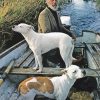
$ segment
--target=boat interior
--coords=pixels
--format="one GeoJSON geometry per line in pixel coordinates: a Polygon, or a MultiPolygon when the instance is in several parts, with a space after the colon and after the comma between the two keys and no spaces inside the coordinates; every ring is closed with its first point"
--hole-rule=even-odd
{"type": "MultiPolygon", "coordinates": [[[[19,95],[17,88],[19,83],[20,82],[26,78],[32,76],[39,76],[39,75],[52,77],[53,76],[58,76],[62,74],[58,72],[63,68],[54,68],[50,70],[50,67],[46,67],[45,66],[44,71],[43,73],[39,73],[33,72],[35,71],[31,68],[34,66],[35,66],[34,55],[32,51],[30,50],[28,46],[26,46],[24,52],[19,55],[20,56],[14,57],[13,58],[14,62],[12,66],[13,66],[13,67],[7,76],[3,83],[0,87],[0,99],[3,100],[16,100],[20,97],[20,93],[19,95]]],[[[76,64],[80,66],[82,68],[87,68],[88,66],[88,61],[86,51],[86,47],[88,50],[88,52],[92,53],[93,58],[97,66],[97,68],[99,67],[100,63],[100,44],[76,44],[75,47],[73,54],[74,57],[77,58],[81,55],[83,58],[81,62],[81,63],[76,64]]],[[[3,66],[0,71],[1,77],[3,77],[3,74],[7,66],[3,66]]],[[[5,52],[10,52],[17,47],[21,45],[23,41],[18,44],[14,46],[14,47],[7,51],[5,52]]],[[[48,98],[43,99],[45,98],[43,97],[39,96],[34,100],[48,100],[48,98]]],[[[5,53],[3,54],[0,56],[1,58],[3,57],[5,53]]],[[[96,97],[98,96],[96,92],[96,97]]],[[[24,47],[26,45],[25,43],[24,47]]],[[[9,63],[8,64],[9,66],[9,63]]]]}
{"type": "MultiPolygon", "coordinates": [[[[53,65],[53,67],[50,66],[46,67],[43,68],[43,72],[41,73],[37,73],[37,72],[33,70],[33,68],[35,65],[35,61],[33,52],[30,50],[25,40],[22,40],[22,41],[16,44],[2,53],[0,55],[0,82],[3,78],[3,82],[2,85],[0,87],[0,100],[19,100],[17,99],[21,96],[20,95],[17,89],[20,82],[28,77],[33,76],[46,76],[50,77],[57,76],[61,75],[61,70],[64,68],[59,68],[56,63],[49,63],[53,65]],[[8,72],[9,69],[6,68],[9,67],[9,65],[11,70],[8,72]]],[[[96,72],[99,70],[100,70],[100,42],[98,43],[93,43],[91,42],[96,41],[96,35],[89,31],[85,31],[81,32],[83,33],[81,37],[77,38],[78,43],[76,42],[73,54],[74,57],[78,59],[79,59],[81,55],[82,58],[81,61],[77,63],[77,62],[72,63],[81,67],[79,68],[87,68],[92,71],[90,75],[91,76],[95,77],[95,80],[91,82],[92,81],[87,81],[89,82],[85,83],[87,87],[88,85],[86,84],[93,83],[95,84],[92,84],[93,88],[97,88],[91,92],[93,92],[93,100],[100,100],[100,73],[96,72]],[[92,35],[90,38],[90,34],[92,35]],[[91,38],[92,36],[92,40],[91,38]],[[96,79],[96,83],[95,81],[96,79]],[[92,73],[93,72],[95,73],[92,73]]],[[[34,100],[51,100],[47,98],[44,99],[44,97],[40,96],[36,96],[36,99],[34,100]]],[[[89,78],[85,79],[88,80],[89,78]]],[[[80,82],[84,83],[83,81],[80,82]]],[[[62,66],[60,66],[60,67],[64,67],[62,66]]],[[[83,84],[82,86],[84,87],[83,84]]],[[[87,99],[90,100],[92,99],[87,99]]],[[[59,65],[59,63],[58,64],[59,65]]]]}

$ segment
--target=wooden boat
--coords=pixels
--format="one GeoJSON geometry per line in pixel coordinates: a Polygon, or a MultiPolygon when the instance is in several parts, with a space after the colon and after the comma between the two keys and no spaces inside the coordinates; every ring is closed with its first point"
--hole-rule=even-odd
{"type": "MultiPolygon", "coordinates": [[[[17,90],[18,83],[27,77],[32,76],[40,76],[38,75],[47,76],[57,76],[61,75],[61,72],[60,72],[62,68],[56,68],[46,67],[43,69],[43,73],[38,73],[33,70],[32,67],[35,66],[34,55],[30,49],[29,49],[28,45],[25,40],[23,40],[21,41],[5,51],[4,52],[0,54],[0,73],[1,77],[0,81],[2,84],[0,87],[0,100],[17,100],[19,96],[19,94],[17,90]]],[[[98,83],[99,85],[100,81],[98,81],[100,72],[99,70],[100,68],[100,36],[99,32],[98,34],[92,31],[84,30],[80,36],[78,37],[77,38],[75,45],[74,53],[79,54],[81,53],[86,60],[86,62],[80,67],[86,68],[85,71],[86,69],[87,76],[92,76],[96,77],[98,83]]],[[[100,100],[99,96],[98,91],[100,91],[100,90],[99,90],[94,93],[94,100],[100,100]]],[[[36,100],[40,100],[42,99],[38,99],[36,100]]],[[[64,18],[66,18],[65,16],[64,18]]]]}

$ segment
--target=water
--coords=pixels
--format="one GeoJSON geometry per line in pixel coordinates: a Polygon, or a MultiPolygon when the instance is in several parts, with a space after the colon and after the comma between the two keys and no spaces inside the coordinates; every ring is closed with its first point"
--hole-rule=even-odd
{"type": "Polygon", "coordinates": [[[100,13],[97,9],[96,7],[96,3],[91,0],[83,1],[85,0],[73,0],[72,3],[66,4],[61,7],[61,15],[69,15],[71,18],[72,29],[74,30],[77,35],[80,34],[81,34],[82,30],[89,30],[93,31],[100,32],[100,13]]]}

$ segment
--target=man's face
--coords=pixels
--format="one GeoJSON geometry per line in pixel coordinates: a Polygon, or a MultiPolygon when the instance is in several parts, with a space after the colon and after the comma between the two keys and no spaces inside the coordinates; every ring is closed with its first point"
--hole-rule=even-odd
{"type": "Polygon", "coordinates": [[[57,0],[46,0],[47,5],[51,8],[54,7],[52,8],[56,9],[57,5],[57,0]],[[51,6],[52,6],[53,7],[51,7],[51,6]]]}

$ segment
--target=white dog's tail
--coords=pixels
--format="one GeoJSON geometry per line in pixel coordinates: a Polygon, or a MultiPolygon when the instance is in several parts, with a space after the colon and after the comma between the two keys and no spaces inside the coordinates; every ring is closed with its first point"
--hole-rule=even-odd
{"type": "Polygon", "coordinates": [[[71,48],[68,56],[69,56],[68,60],[69,58],[68,65],[69,67],[71,65],[74,58],[73,59],[72,53],[73,55],[74,45],[74,40],[72,38],[71,44],[72,42],[72,47],[71,48]]]}

